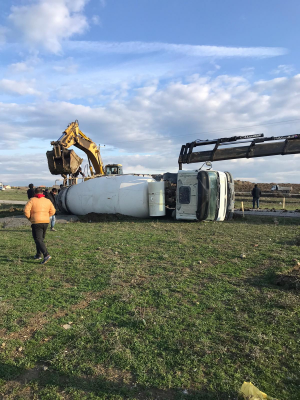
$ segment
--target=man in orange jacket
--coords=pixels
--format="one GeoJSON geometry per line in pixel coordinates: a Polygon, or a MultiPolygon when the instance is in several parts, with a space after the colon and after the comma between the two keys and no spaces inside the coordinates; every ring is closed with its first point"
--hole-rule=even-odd
{"type": "Polygon", "coordinates": [[[50,217],[55,214],[56,211],[51,201],[45,198],[41,188],[35,188],[35,196],[29,200],[25,206],[24,211],[25,216],[27,217],[32,224],[31,226],[32,230],[32,235],[36,245],[37,254],[33,258],[39,260],[43,258],[41,256],[43,253],[44,259],[40,264],[46,264],[51,258],[46,248],[44,241],[47,229],[50,221],[50,217]]]}

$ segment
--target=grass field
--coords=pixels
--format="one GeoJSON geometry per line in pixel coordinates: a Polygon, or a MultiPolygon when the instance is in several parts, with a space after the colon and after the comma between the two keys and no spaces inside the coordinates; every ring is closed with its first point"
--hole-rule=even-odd
{"type": "Polygon", "coordinates": [[[249,379],[269,395],[282,400],[298,400],[300,396],[300,333],[299,326],[300,306],[299,291],[275,285],[276,274],[293,268],[300,256],[298,220],[247,219],[221,223],[187,223],[159,220],[116,219],[106,222],[57,225],[57,232],[48,232],[46,242],[53,259],[44,267],[32,259],[35,251],[29,227],[1,230],[0,331],[0,394],[6,399],[217,399],[236,399],[239,388],[245,379],[249,379]]]}
{"type": "MultiPolygon", "coordinates": [[[[0,204],[0,224],[1,222],[1,218],[14,216],[17,215],[22,215],[23,213],[24,206],[22,205],[16,204],[18,205],[12,204],[0,204]]],[[[12,202],[13,204],[13,201],[12,202]]]]}
{"type": "MultiPolygon", "coordinates": [[[[264,208],[270,209],[281,210],[283,207],[283,198],[261,198],[260,201],[260,208],[262,209],[266,209],[264,208]]],[[[290,211],[299,210],[300,210],[300,199],[296,198],[286,198],[285,201],[285,209],[290,211]]],[[[241,203],[243,200],[244,204],[244,208],[252,208],[253,206],[252,198],[248,197],[245,198],[236,196],[235,203],[235,208],[237,209],[241,208],[241,203]]]]}
{"type": "Polygon", "coordinates": [[[27,188],[26,190],[22,189],[7,189],[9,190],[1,191],[0,192],[0,200],[13,200],[24,201],[28,200],[27,195],[27,188]]]}

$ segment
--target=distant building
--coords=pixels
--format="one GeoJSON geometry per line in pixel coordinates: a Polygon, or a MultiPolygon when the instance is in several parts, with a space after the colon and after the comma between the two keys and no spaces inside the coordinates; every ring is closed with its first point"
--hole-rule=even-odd
{"type": "Polygon", "coordinates": [[[4,188],[7,189],[11,189],[11,186],[9,185],[4,185],[4,188]]]}

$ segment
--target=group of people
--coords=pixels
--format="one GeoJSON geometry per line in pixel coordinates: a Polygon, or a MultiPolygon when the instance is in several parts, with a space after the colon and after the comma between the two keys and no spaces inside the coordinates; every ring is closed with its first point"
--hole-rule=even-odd
{"type": "Polygon", "coordinates": [[[46,232],[50,222],[51,231],[54,231],[56,210],[56,198],[58,191],[55,187],[49,192],[46,188],[44,191],[41,187],[35,188],[33,184],[30,184],[27,191],[28,201],[24,209],[24,213],[25,215],[31,223],[32,235],[36,245],[36,254],[34,257],[35,260],[40,260],[44,257],[41,264],[45,264],[52,258],[48,252],[44,242],[46,232]]]}

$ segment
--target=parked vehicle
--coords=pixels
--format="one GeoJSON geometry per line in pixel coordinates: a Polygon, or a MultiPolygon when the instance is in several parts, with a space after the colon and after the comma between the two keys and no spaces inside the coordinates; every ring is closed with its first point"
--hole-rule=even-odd
{"type": "Polygon", "coordinates": [[[280,186],[276,184],[277,185],[274,185],[271,189],[271,191],[275,191],[285,193],[290,193],[292,189],[292,187],[286,187],[280,186]]]}

